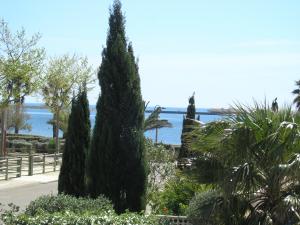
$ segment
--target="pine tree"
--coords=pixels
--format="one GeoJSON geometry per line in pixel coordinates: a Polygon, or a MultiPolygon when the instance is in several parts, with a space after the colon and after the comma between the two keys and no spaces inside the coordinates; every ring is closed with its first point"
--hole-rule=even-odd
{"type": "Polygon", "coordinates": [[[89,105],[87,97],[87,92],[85,86],[83,90],[79,92],[78,96],[73,98],[72,105],[71,113],[69,118],[67,135],[66,142],[63,154],[62,165],[59,177],[58,186],[58,192],[61,193],[72,195],[77,197],[85,195],[85,168],[86,156],[89,148],[90,142],[90,131],[91,127],[90,122],[90,118],[89,105]]]}
{"type": "Polygon", "coordinates": [[[101,92],[97,104],[97,111],[95,124],[87,168],[87,176],[88,192],[91,197],[96,197],[102,194],[109,198],[113,202],[115,210],[119,213],[123,212],[127,209],[131,211],[139,211],[145,209],[146,168],[144,158],[144,139],[143,132],[144,110],[144,104],[142,100],[138,67],[136,63],[131,43],[128,46],[125,35],[125,19],[122,14],[120,1],[116,0],[110,12],[109,25],[106,47],[103,51],[102,56],[102,61],[98,75],[101,88],[101,92]]]}

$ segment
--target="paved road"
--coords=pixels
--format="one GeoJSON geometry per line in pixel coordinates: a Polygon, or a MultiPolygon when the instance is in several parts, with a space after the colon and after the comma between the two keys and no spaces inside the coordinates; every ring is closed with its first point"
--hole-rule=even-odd
{"type": "Polygon", "coordinates": [[[0,202],[5,205],[9,203],[13,203],[18,206],[20,206],[20,209],[25,209],[28,204],[33,200],[40,196],[48,194],[56,194],[57,192],[57,182],[49,182],[51,183],[46,183],[42,184],[42,183],[31,184],[25,185],[21,187],[15,187],[2,190],[0,190],[0,202]]]}
{"type": "MultiPolygon", "coordinates": [[[[24,210],[29,203],[34,200],[40,196],[50,194],[57,194],[57,179],[53,179],[53,177],[57,177],[57,174],[53,174],[51,178],[50,176],[44,178],[44,177],[41,178],[37,176],[34,179],[34,175],[32,178],[28,177],[23,179],[19,178],[12,181],[7,181],[7,183],[3,182],[0,183],[0,204],[6,205],[10,203],[14,203],[15,205],[20,206],[20,210],[24,210]]],[[[5,207],[1,206],[2,210],[5,207]]]]}

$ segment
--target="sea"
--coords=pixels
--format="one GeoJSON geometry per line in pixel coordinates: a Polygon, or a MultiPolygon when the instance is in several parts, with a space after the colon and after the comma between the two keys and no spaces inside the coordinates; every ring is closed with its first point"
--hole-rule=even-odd
{"type": "MultiPolygon", "coordinates": [[[[47,109],[43,107],[38,107],[42,104],[28,104],[25,111],[30,117],[28,121],[27,121],[32,127],[31,131],[21,130],[20,133],[25,134],[39,135],[41,136],[52,137],[52,126],[47,123],[53,116],[51,112],[47,109]]],[[[172,128],[162,128],[158,130],[158,141],[167,144],[180,144],[181,142],[180,138],[181,136],[183,120],[183,114],[173,114],[161,113],[159,118],[168,120],[172,124],[172,128]]],[[[200,120],[201,122],[205,123],[222,119],[222,116],[216,115],[201,115],[200,120]]],[[[96,111],[95,106],[90,106],[90,117],[92,128],[94,127],[95,121],[96,111]]],[[[164,110],[169,111],[181,111],[185,112],[187,108],[165,107],[164,110]]],[[[155,138],[155,129],[150,131],[145,132],[145,136],[154,140],[155,138]]],[[[200,112],[208,112],[208,109],[199,108],[195,111],[200,112]]],[[[145,113],[145,117],[149,117],[150,113],[145,113]]],[[[153,109],[153,107],[149,107],[146,109],[153,109]]],[[[60,137],[62,134],[60,131],[60,137]]]]}

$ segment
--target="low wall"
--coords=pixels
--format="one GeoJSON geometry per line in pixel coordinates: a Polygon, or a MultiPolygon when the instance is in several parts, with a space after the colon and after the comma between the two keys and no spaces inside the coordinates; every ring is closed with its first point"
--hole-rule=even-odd
{"type": "Polygon", "coordinates": [[[192,225],[189,221],[186,216],[180,216],[164,215],[158,215],[158,216],[162,222],[167,222],[167,224],[174,225],[192,225]]]}

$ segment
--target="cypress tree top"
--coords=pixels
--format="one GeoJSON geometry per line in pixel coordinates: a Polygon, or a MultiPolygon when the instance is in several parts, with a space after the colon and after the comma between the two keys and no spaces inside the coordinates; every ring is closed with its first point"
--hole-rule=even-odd
{"type": "Polygon", "coordinates": [[[195,92],[189,99],[189,105],[188,105],[186,118],[191,119],[195,119],[195,112],[196,114],[195,103],[194,96],[195,92]]]}

